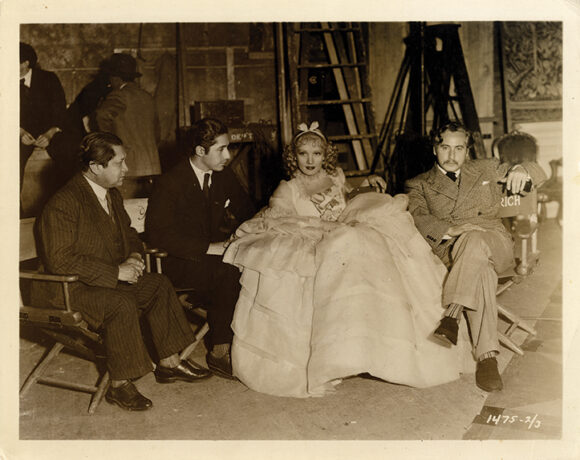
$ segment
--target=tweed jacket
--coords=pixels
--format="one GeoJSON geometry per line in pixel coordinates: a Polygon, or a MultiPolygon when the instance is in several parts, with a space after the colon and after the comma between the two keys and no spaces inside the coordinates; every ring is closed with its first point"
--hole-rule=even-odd
{"type": "MultiPolygon", "coordinates": [[[[118,234],[111,224],[111,218],[101,206],[92,188],[82,174],[78,173],[49,200],[36,224],[37,245],[42,265],[51,274],[77,274],[81,284],[98,287],[115,288],[118,282],[118,266],[133,252],[143,253],[143,245],[135,229],[130,226],[130,219],[123,206],[123,198],[116,188],[109,189],[115,221],[118,225],[118,234]]],[[[62,288],[56,283],[40,283],[31,289],[56,305],[62,305],[62,288]]],[[[79,283],[72,283],[70,287],[71,293],[79,287],[79,283]]]]}
{"type": "MultiPolygon", "coordinates": [[[[405,190],[409,198],[409,211],[412,215],[418,229],[438,256],[442,257],[448,245],[442,240],[450,226],[473,223],[486,229],[508,234],[498,215],[500,207],[503,184],[498,181],[505,177],[510,167],[508,163],[500,163],[498,159],[466,160],[461,169],[459,184],[453,181],[440,171],[436,164],[432,169],[405,182],[405,190]]],[[[535,185],[546,178],[545,174],[538,164],[532,162],[522,163],[535,185]]]]}
{"type": "Polygon", "coordinates": [[[32,71],[28,96],[20,95],[20,127],[26,130],[35,138],[42,134],[52,127],[64,128],[66,112],[66,102],[64,90],[56,74],[42,69],[34,68],[32,71]]]}
{"type": "Polygon", "coordinates": [[[162,175],[156,183],[149,201],[145,224],[147,239],[153,246],[162,248],[168,252],[170,257],[192,260],[200,260],[207,250],[211,242],[223,241],[245,220],[254,214],[254,206],[232,171],[227,167],[221,172],[213,172],[209,203],[206,199],[188,158],[184,158],[168,172],[162,175]]]}
{"type": "Polygon", "coordinates": [[[122,140],[127,154],[126,161],[129,176],[137,176],[156,175],[161,173],[157,144],[159,137],[159,123],[158,116],[153,98],[149,93],[142,89],[134,82],[129,82],[120,89],[115,89],[108,94],[97,109],[95,115],[99,130],[116,134],[122,140]]]}

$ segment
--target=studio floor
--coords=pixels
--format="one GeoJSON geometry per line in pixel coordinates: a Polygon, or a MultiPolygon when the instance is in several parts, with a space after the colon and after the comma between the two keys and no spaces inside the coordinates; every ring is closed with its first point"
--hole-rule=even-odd
{"type": "MultiPolygon", "coordinates": [[[[90,395],[35,384],[20,401],[19,436],[21,440],[457,440],[560,439],[562,431],[562,233],[554,219],[541,224],[539,235],[540,263],[531,275],[502,294],[500,301],[537,328],[537,336],[528,336],[519,330],[513,336],[526,352],[523,357],[502,348],[499,362],[504,382],[504,391],[490,394],[476,388],[473,374],[464,375],[457,381],[426,389],[415,389],[370,378],[354,377],[344,380],[334,393],[321,398],[299,399],[274,397],[250,391],[241,383],[214,377],[194,384],[178,383],[167,385],[157,384],[151,373],[138,381],[138,388],[154,402],[154,408],[143,413],[126,412],[103,401],[92,416],[87,413],[90,395]]],[[[97,377],[95,366],[76,357],[64,354],[54,373],[74,374],[87,383],[93,383],[97,377]]],[[[44,344],[20,338],[20,384],[44,352],[44,344]]],[[[204,364],[204,349],[197,348],[195,359],[204,364]]]]}

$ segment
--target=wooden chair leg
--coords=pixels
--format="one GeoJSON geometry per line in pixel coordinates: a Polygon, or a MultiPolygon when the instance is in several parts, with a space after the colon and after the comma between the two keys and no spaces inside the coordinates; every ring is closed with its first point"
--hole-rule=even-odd
{"type": "Polygon", "coordinates": [[[502,333],[498,332],[498,336],[500,343],[507,347],[509,349],[521,356],[525,355],[524,354],[523,350],[518,346],[508,337],[502,333]]]}
{"type": "Polygon", "coordinates": [[[209,324],[206,322],[195,335],[195,341],[183,350],[180,355],[180,359],[186,359],[195,349],[209,330],[209,324]]]}
{"type": "Polygon", "coordinates": [[[527,250],[527,238],[526,240],[525,238],[521,240],[521,262],[519,266],[517,268],[517,273],[521,275],[525,275],[528,274],[529,270],[529,266],[527,250]]]}
{"type": "Polygon", "coordinates": [[[498,296],[505,291],[514,284],[515,284],[515,281],[511,279],[498,286],[498,288],[496,291],[496,296],[498,296]]]}
{"type": "Polygon", "coordinates": [[[534,336],[537,334],[536,330],[532,327],[523,322],[520,317],[516,315],[500,304],[497,303],[498,313],[511,321],[512,325],[516,325],[513,329],[511,325],[509,329],[511,334],[515,328],[520,328],[529,334],[534,336]]]}
{"type": "Polygon", "coordinates": [[[108,388],[110,383],[110,378],[108,370],[103,376],[92,398],[88,411],[89,414],[93,415],[105,394],[108,388]]]}
{"type": "Polygon", "coordinates": [[[65,346],[57,341],[53,346],[48,353],[29,375],[26,380],[21,389],[19,394],[22,396],[29,390],[31,386],[39,380],[42,376],[51,362],[57,357],[64,347],[65,346]]]}

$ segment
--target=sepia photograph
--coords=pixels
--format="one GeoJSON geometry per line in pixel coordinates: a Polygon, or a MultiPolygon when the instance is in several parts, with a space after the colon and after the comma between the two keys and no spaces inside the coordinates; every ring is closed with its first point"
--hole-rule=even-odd
{"type": "Polygon", "coordinates": [[[191,458],[490,458],[569,459],[578,456],[577,299],[578,216],[575,196],[580,182],[577,127],[579,3],[556,1],[554,10],[455,9],[446,1],[438,15],[415,1],[403,11],[372,4],[364,15],[349,1],[343,14],[328,2],[311,11],[303,0],[280,8],[236,7],[237,14],[204,4],[198,15],[187,2],[150,2],[132,16],[127,5],[108,10],[90,1],[85,12],[68,2],[6,2],[0,12],[3,25],[2,130],[4,151],[2,221],[6,253],[2,282],[9,301],[4,309],[2,389],[8,408],[1,417],[0,458],[191,458]]]}

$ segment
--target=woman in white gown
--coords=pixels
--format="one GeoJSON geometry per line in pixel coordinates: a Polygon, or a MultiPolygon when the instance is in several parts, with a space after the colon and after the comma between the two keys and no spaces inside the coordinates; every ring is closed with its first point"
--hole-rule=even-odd
{"type": "Polygon", "coordinates": [[[315,121],[309,128],[304,125],[284,152],[284,161],[290,180],[281,182],[271,198],[269,206],[239,228],[235,239],[225,252],[224,261],[242,268],[242,288],[232,323],[233,330],[232,361],[234,374],[251,389],[273,395],[298,397],[321,396],[345,377],[365,373],[393,383],[424,387],[445,383],[458,378],[461,372],[474,370],[465,329],[458,347],[447,348],[432,339],[432,333],[441,317],[441,287],[446,270],[416,229],[407,208],[407,196],[372,193],[359,194],[347,203],[346,196],[351,190],[341,169],[336,167],[336,150],[319,130],[315,121]]]}

